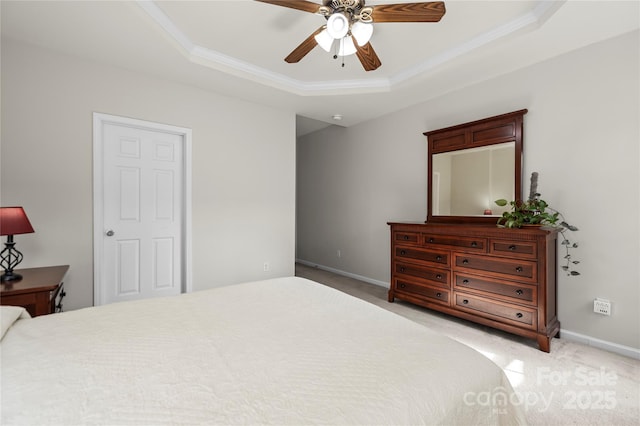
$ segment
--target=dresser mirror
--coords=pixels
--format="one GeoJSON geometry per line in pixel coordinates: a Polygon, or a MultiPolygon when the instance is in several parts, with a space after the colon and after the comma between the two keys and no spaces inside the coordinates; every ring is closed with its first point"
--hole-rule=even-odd
{"type": "Polygon", "coordinates": [[[478,223],[496,223],[498,219],[509,206],[501,208],[493,202],[501,198],[509,200],[522,198],[521,176],[522,166],[522,144],[523,116],[528,110],[519,110],[511,113],[424,133],[428,139],[428,207],[427,222],[478,223]]]}

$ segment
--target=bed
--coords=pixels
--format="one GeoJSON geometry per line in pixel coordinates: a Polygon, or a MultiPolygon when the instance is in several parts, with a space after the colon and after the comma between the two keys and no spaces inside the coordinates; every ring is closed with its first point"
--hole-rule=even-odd
{"type": "Polygon", "coordinates": [[[115,304],[32,318],[19,307],[2,307],[1,376],[1,424],[73,425],[110,424],[337,424],[525,424],[516,396],[503,372],[493,362],[471,348],[384,309],[315,282],[294,276],[229,286],[170,297],[115,304]]]}

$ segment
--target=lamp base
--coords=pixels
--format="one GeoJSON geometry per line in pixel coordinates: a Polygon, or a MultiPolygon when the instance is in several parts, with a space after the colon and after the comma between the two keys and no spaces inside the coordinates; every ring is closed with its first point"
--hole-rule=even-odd
{"type": "Polygon", "coordinates": [[[22,253],[15,249],[15,243],[13,240],[13,235],[8,235],[5,247],[0,253],[0,266],[4,268],[4,273],[0,277],[0,282],[5,283],[20,281],[23,277],[21,275],[13,272],[15,267],[22,261],[23,257],[22,253]]]}
{"type": "Polygon", "coordinates": [[[5,271],[5,273],[0,276],[0,281],[3,283],[7,283],[19,281],[22,279],[22,275],[15,273],[12,271],[5,271]]]}

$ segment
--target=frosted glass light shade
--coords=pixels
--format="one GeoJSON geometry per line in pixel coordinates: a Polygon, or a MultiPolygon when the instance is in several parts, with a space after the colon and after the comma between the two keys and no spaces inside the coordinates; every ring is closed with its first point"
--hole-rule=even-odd
{"type": "Polygon", "coordinates": [[[357,42],[359,46],[363,46],[368,43],[371,38],[373,31],[373,23],[364,23],[360,21],[356,21],[351,27],[351,34],[355,37],[357,42]]]}
{"type": "Polygon", "coordinates": [[[340,13],[333,13],[329,18],[327,22],[327,30],[330,36],[336,39],[340,39],[346,36],[349,30],[349,20],[344,14],[340,13]]]}
{"type": "Polygon", "coordinates": [[[328,31],[325,28],[323,31],[318,34],[314,37],[319,46],[323,49],[328,52],[330,52],[332,46],[334,41],[334,38],[329,35],[328,31]]]}
{"type": "Polygon", "coordinates": [[[338,56],[348,56],[356,53],[357,50],[355,46],[351,37],[346,37],[341,40],[340,41],[340,47],[338,52],[338,56]]]}

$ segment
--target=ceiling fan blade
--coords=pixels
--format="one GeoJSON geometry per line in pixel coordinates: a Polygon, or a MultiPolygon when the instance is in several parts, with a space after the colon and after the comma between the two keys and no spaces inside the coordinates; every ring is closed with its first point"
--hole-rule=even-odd
{"type": "Polygon", "coordinates": [[[304,11],[312,13],[317,13],[319,8],[323,5],[304,0],[267,0],[255,0],[261,2],[290,8],[304,11]]]}
{"type": "Polygon", "coordinates": [[[288,63],[297,63],[313,49],[317,45],[317,41],[315,40],[315,36],[321,32],[325,28],[320,27],[291,52],[284,60],[288,63]]]}
{"type": "Polygon", "coordinates": [[[444,2],[439,1],[437,2],[430,2],[408,3],[377,5],[373,7],[372,19],[374,23],[387,22],[439,22],[446,11],[444,2]]]}
{"type": "Polygon", "coordinates": [[[365,71],[371,71],[376,69],[381,66],[381,62],[376,53],[369,42],[363,46],[359,46],[355,38],[352,35],[353,42],[356,48],[356,54],[362,65],[365,71]]]}

